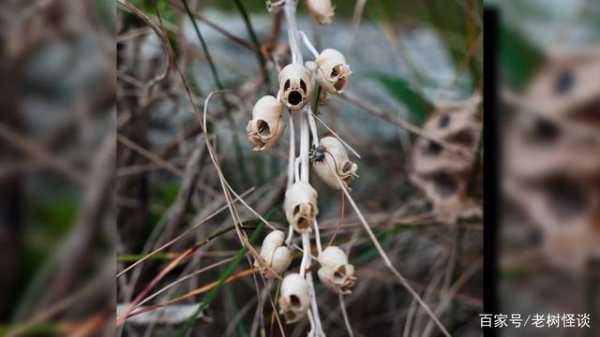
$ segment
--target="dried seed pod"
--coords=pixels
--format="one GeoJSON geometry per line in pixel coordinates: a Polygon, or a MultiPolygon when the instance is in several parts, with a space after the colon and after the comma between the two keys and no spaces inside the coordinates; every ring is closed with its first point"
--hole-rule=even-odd
{"type": "Polygon", "coordinates": [[[285,236],[284,232],[278,230],[274,230],[267,235],[263,240],[262,247],[261,245],[260,255],[264,257],[270,254],[274,250],[284,244],[285,236]]]}
{"type": "MultiPolygon", "coordinates": [[[[284,245],[285,234],[282,231],[276,230],[268,234],[263,241],[260,252],[260,254],[267,266],[275,273],[279,274],[287,270],[292,261],[292,252],[288,247],[284,245]]],[[[258,267],[263,274],[268,278],[272,278],[276,276],[267,268],[255,260],[255,267],[258,267]]]]}
{"type": "Polygon", "coordinates": [[[356,172],[358,167],[356,163],[350,161],[344,146],[337,138],[330,136],[320,139],[320,148],[316,151],[322,151],[324,155],[322,156],[318,156],[313,162],[313,166],[318,176],[326,183],[330,186],[336,189],[341,189],[341,188],[335,175],[337,174],[348,189],[353,179],[357,176],[356,172]]]}
{"type": "Polygon", "coordinates": [[[545,256],[551,264],[572,272],[583,272],[589,259],[600,257],[600,156],[600,142],[597,136],[600,129],[600,83],[594,79],[600,68],[599,50],[581,49],[559,52],[550,49],[549,57],[525,90],[522,99],[525,104],[508,116],[503,147],[505,151],[503,188],[506,193],[527,215],[529,224],[537,228],[541,234],[545,256]]]}
{"type": "Polygon", "coordinates": [[[349,77],[352,73],[349,66],[346,63],[345,57],[338,51],[334,49],[324,49],[316,59],[316,62],[318,66],[317,79],[322,88],[329,94],[341,94],[347,86],[349,81],[349,77]]]}
{"type": "Polygon", "coordinates": [[[600,127],[600,115],[596,112],[600,102],[600,83],[596,77],[600,70],[600,51],[597,47],[575,50],[549,50],[548,61],[539,71],[526,90],[525,95],[526,100],[535,104],[536,109],[555,118],[568,118],[570,123],[578,124],[583,127],[595,128],[600,127]]]}
{"type": "Polygon", "coordinates": [[[292,273],[287,275],[286,275],[281,284],[281,294],[278,301],[280,309],[280,313],[283,314],[287,323],[297,322],[305,316],[310,304],[310,295],[308,282],[298,273],[292,273]]]}
{"type": "Polygon", "coordinates": [[[355,282],[357,278],[354,274],[354,266],[348,263],[348,259],[345,253],[338,246],[329,246],[319,254],[318,260],[321,266],[318,271],[318,277],[327,287],[338,293],[345,294],[350,294],[355,282]]]}
{"type": "Polygon", "coordinates": [[[289,187],[285,194],[284,209],[288,222],[297,232],[301,233],[310,232],[313,224],[319,211],[317,205],[317,192],[309,183],[299,181],[289,187]]]}
{"type": "Polygon", "coordinates": [[[300,64],[289,64],[283,68],[279,74],[279,87],[278,97],[281,102],[291,110],[295,111],[301,109],[309,101],[309,97],[312,89],[312,84],[311,73],[307,68],[300,64]]]}
{"type": "Polygon", "coordinates": [[[254,106],[252,113],[252,120],[249,121],[247,125],[247,133],[249,141],[255,146],[252,150],[256,151],[261,151],[271,148],[279,139],[285,128],[285,123],[282,116],[283,112],[283,106],[279,100],[272,96],[268,95],[259,99],[254,106]]]}
{"type": "Polygon", "coordinates": [[[334,8],[331,3],[331,0],[307,0],[306,3],[308,10],[318,23],[323,24],[332,24],[335,13],[334,12],[334,8]]]}
{"type": "Polygon", "coordinates": [[[433,138],[444,142],[462,151],[463,155],[445,147],[434,140],[423,138],[418,139],[412,153],[410,178],[413,183],[422,190],[433,205],[433,211],[438,221],[445,223],[454,223],[460,218],[471,217],[480,213],[480,208],[469,194],[469,180],[472,175],[482,126],[480,108],[481,99],[479,95],[474,95],[468,100],[461,102],[438,104],[434,113],[424,125],[424,131],[433,138]]]}

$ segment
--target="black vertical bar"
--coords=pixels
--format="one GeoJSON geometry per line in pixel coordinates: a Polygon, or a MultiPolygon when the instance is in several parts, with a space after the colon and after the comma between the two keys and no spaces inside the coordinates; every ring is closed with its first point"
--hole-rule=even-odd
{"type": "MultiPolygon", "coordinates": [[[[500,154],[499,123],[497,93],[498,75],[497,71],[498,36],[498,13],[495,8],[484,8],[484,132],[484,235],[484,268],[483,283],[484,313],[498,313],[498,277],[497,266],[499,225],[501,221],[500,216],[501,199],[500,194],[500,154]]],[[[495,328],[484,328],[485,337],[495,337],[499,335],[495,328]]]]}

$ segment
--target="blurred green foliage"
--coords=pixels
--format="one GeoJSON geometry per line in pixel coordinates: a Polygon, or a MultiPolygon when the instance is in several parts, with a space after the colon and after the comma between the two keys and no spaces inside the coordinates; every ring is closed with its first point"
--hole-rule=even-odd
{"type": "Polygon", "coordinates": [[[169,181],[153,184],[151,188],[152,202],[156,207],[150,207],[149,213],[148,224],[145,234],[150,235],[154,227],[161,219],[164,215],[164,210],[174,203],[177,196],[179,188],[179,182],[172,180],[174,181],[169,181]]]}
{"type": "Polygon", "coordinates": [[[383,74],[377,74],[370,77],[381,83],[388,92],[400,102],[406,106],[410,113],[411,118],[413,122],[421,126],[435,107],[426,98],[413,88],[411,86],[407,81],[400,77],[383,74]]]}
{"type": "Polygon", "coordinates": [[[53,251],[60,243],[71,229],[75,219],[79,205],[79,195],[68,191],[64,191],[51,197],[43,194],[35,195],[30,196],[30,211],[29,216],[31,225],[28,230],[24,247],[25,250],[23,268],[23,273],[27,279],[41,266],[49,255],[48,252],[53,251]]]}
{"type": "Polygon", "coordinates": [[[166,21],[171,23],[175,22],[176,17],[175,10],[168,0],[130,0],[134,5],[148,14],[156,15],[157,11],[160,12],[161,18],[166,21]]]}
{"type": "Polygon", "coordinates": [[[502,74],[502,81],[515,89],[522,89],[525,85],[540,68],[544,61],[543,52],[526,39],[519,31],[501,23],[499,32],[500,44],[500,52],[499,57],[502,74]]]}

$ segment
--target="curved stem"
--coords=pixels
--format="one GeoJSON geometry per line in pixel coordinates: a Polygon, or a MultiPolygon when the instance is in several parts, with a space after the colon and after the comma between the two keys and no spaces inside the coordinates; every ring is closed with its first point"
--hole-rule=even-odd
{"type": "Polygon", "coordinates": [[[361,159],[361,157],[355,149],[354,149],[345,141],[334,131],[320,118],[316,115],[317,114],[312,113],[312,117],[319,121],[332,135],[336,138],[354,155],[359,159],[361,159]]]}
{"type": "Polygon", "coordinates": [[[307,36],[303,31],[300,31],[299,33],[301,37],[304,44],[307,48],[313,55],[316,58],[320,55],[314,46],[310,41],[307,36]]]}
{"type": "Polygon", "coordinates": [[[342,294],[338,294],[339,301],[340,307],[344,321],[345,324],[348,332],[349,337],[354,337],[353,331],[351,327],[350,323],[345,306],[344,300],[342,294]]]}

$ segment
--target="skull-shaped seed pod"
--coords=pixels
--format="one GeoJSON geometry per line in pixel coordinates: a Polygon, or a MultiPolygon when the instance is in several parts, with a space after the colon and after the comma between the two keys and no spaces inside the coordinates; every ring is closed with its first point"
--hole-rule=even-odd
{"type": "Polygon", "coordinates": [[[291,273],[286,275],[281,284],[281,293],[278,302],[280,309],[280,313],[283,314],[287,323],[293,323],[298,321],[305,316],[310,304],[310,294],[308,282],[298,273],[291,273]]]}
{"type": "Polygon", "coordinates": [[[338,246],[330,246],[321,252],[318,258],[320,266],[318,273],[319,280],[329,288],[340,294],[350,294],[355,282],[357,278],[354,274],[354,266],[348,263],[348,259],[345,253],[338,246]]]}
{"type": "MultiPolygon", "coordinates": [[[[577,272],[585,270],[588,259],[600,257],[600,248],[598,244],[600,240],[600,224],[597,219],[600,219],[600,194],[593,195],[583,186],[577,186],[562,178],[556,178],[553,183],[549,178],[541,179],[538,183],[531,186],[519,187],[515,190],[507,191],[509,196],[521,206],[529,217],[530,223],[539,235],[545,257],[550,264],[568,271],[577,272]]],[[[527,183],[533,184],[528,179],[527,183]]]]}
{"type": "Polygon", "coordinates": [[[276,230],[268,234],[263,241],[260,252],[260,255],[266,264],[271,270],[262,265],[257,261],[255,261],[255,267],[258,267],[263,274],[268,278],[272,278],[276,276],[271,271],[280,274],[287,270],[292,261],[292,252],[288,247],[284,245],[285,234],[282,231],[276,230]]]}
{"type": "Polygon", "coordinates": [[[600,172],[600,142],[597,138],[600,128],[600,85],[594,78],[600,69],[599,51],[580,50],[563,53],[550,52],[548,61],[538,72],[526,89],[522,99],[527,105],[518,106],[512,115],[507,115],[503,147],[505,151],[503,188],[509,198],[525,212],[528,221],[541,235],[545,255],[550,263],[566,270],[577,272],[582,271],[590,258],[600,257],[600,172]]]}
{"type": "Polygon", "coordinates": [[[522,100],[530,106],[525,110],[534,109],[536,111],[519,111],[510,121],[510,127],[506,129],[505,145],[507,170],[518,176],[538,177],[548,171],[568,169],[570,173],[585,175],[600,171],[600,158],[596,155],[600,150],[600,141],[597,136],[600,125],[600,83],[595,78],[600,71],[600,50],[578,50],[567,52],[550,51],[549,61],[539,71],[526,90],[522,100]]]}
{"type": "Polygon", "coordinates": [[[412,153],[410,179],[418,188],[422,190],[433,206],[433,211],[438,221],[445,223],[455,223],[459,218],[479,215],[480,209],[469,194],[469,183],[473,172],[482,125],[479,108],[481,100],[477,94],[463,102],[438,104],[436,110],[424,125],[424,131],[434,139],[438,139],[452,146],[453,150],[446,148],[437,142],[426,138],[418,138],[412,153]],[[459,149],[462,153],[457,153],[455,149],[459,149]]]}
{"type": "Polygon", "coordinates": [[[336,189],[341,189],[336,174],[342,181],[347,189],[349,187],[351,182],[357,176],[356,172],[358,167],[356,163],[350,161],[344,145],[337,138],[330,136],[326,136],[321,139],[319,148],[317,148],[317,156],[313,162],[313,166],[318,176],[328,185],[336,189]]]}
{"type": "MultiPolygon", "coordinates": [[[[479,110],[481,100],[479,96],[475,96],[465,101],[438,105],[432,115],[425,123],[423,129],[431,138],[440,140],[451,145],[460,150],[465,154],[474,154],[478,146],[482,127],[481,117],[479,110]]],[[[413,170],[422,174],[428,174],[443,170],[450,172],[460,172],[470,169],[476,156],[466,156],[446,148],[434,140],[421,137],[416,142],[412,160],[413,170]]]]}
{"type": "Polygon", "coordinates": [[[285,123],[282,115],[284,106],[273,96],[267,95],[259,99],[256,103],[252,111],[252,120],[249,121],[247,125],[247,133],[249,141],[254,145],[253,151],[260,151],[269,149],[278,141],[285,128],[285,123]]]}
{"type": "Polygon", "coordinates": [[[432,210],[437,221],[448,224],[453,224],[460,218],[467,218],[481,215],[480,207],[469,195],[468,191],[469,175],[465,173],[452,174],[441,171],[428,175],[411,175],[411,181],[421,189],[432,205],[432,210]]]}
{"type": "Polygon", "coordinates": [[[323,24],[331,24],[335,15],[334,11],[334,7],[332,5],[331,0],[306,0],[306,4],[309,11],[318,23],[323,24]]]}
{"type": "Polygon", "coordinates": [[[278,97],[281,102],[292,111],[300,110],[309,101],[312,85],[311,72],[304,66],[300,64],[289,64],[283,68],[279,74],[279,88],[278,97]]]}
{"type": "Polygon", "coordinates": [[[317,204],[317,199],[318,195],[316,190],[309,184],[305,182],[299,181],[290,186],[286,192],[283,206],[286,217],[290,225],[299,233],[303,233],[310,232],[313,224],[319,211],[317,204]]]}
{"type": "Polygon", "coordinates": [[[349,82],[349,77],[352,73],[349,66],[346,64],[346,60],[342,53],[334,49],[324,49],[316,59],[316,62],[318,66],[317,75],[317,79],[322,88],[329,94],[342,94],[349,82]]]}
{"type": "Polygon", "coordinates": [[[525,112],[515,112],[519,115],[513,117],[506,131],[510,139],[505,139],[505,160],[503,186],[505,193],[527,215],[530,224],[540,231],[545,255],[550,263],[563,269],[576,272],[584,269],[588,258],[600,256],[600,199],[600,160],[596,157],[600,150],[600,144],[584,132],[561,119],[551,120],[543,113],[537,115],[525,112]],[[523,162],[529,162],[530,166],[525,166],[523,162]]]}

